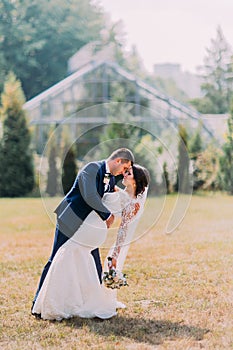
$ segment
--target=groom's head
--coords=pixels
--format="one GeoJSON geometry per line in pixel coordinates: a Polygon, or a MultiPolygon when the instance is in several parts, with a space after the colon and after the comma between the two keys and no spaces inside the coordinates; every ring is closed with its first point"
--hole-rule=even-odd
{"type": "Polygon", "coordinates": [[[129,149],[125,148],[121,148],[116,150],[108,157],[107,162],[110,172],[115,176],[122,174],[129,169],[129,167],[133,165],[134,161],[134,156],[132,152],[129,149]]]}

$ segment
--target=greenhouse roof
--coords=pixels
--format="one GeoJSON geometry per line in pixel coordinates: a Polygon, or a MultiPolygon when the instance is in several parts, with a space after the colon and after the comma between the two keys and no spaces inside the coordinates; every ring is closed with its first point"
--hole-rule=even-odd
{"type": "Polygon", "coordinates": [[[187,116],[192,118],[199,119],[201,118],[202,114],[198,113],[195,109],[182,103],[167,95],[140,79],[132,73],[128,72],[117,64],[115,62],[105,61],[100,62],[90,61],[78,70],[64,79],[28,101],[24,104],[24,108],[29,111],[39,107],[41,103],[49,100],[59,95],[70,88],[78,80],[85,77],[86,74],[91,72],[102,66],[109,67],[118,75],[125,80],[133,82],[146,93],[148,93],[151,98],[157,99],[163,101],[171,108],[181,112],[187,116]]]}

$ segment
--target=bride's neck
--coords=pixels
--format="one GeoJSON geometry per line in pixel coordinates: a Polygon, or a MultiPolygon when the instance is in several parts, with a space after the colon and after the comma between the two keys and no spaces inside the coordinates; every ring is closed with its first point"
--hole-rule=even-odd
{"type": "Polygon", "coordinates": [[[136,198],[136,191],[135,187],[131,186],[127,186],[125,189],[125,190],[130,197],[135,198],[136,198]]]}

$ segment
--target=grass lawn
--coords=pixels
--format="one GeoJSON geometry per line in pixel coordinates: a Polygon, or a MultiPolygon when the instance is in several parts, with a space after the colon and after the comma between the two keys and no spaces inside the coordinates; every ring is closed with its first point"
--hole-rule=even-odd
{"type": "MultiPolygon", "coordinates": [[[[178,229],[170,235],[165,234],[165,228],[175,202],[176,196],[168,197],[160,218],[150,230],[131,245],[125,264],[124,270],[128,275],[129,287],[122,288],[118,293],[118,299],[126,304],[127,308],[119,311],[118,315],[110,320],[86,319],[76,318],[59,322],[39,321],[30,315],[31,303],[42,268],[49,256],[53,240],[54,224],[45,212],[41,199],[32,198],[24,199],[0,199],[0,248],[1,282],[0,303],[1,311],[0,350],[75,349],[107,349],[127,349],[131,350],[167,349],[171,350],[198,349],[233,349],[233,197],[217,194],[205,196],[193,196],[188,211],[178,229]]],[[[145,222],[154,215],[158,200],[150,197],[145,222]]],[[[58,199],[49,200],[50,207],[55,207],[58,199]]],[[[101,248],[102,258],[106,253],[106,249],[101,248]]]]}

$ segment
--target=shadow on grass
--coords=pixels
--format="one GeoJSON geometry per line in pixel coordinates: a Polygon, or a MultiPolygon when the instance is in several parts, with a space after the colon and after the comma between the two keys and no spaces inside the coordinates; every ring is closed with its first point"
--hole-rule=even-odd
{"type": "Polygon", "coordinates": [[[109,336],[125,337],[133,341],[147,343],[153,345],[158,345],[167,340],[174,340],[178,338],[191,338],[195,340],[202,340],[204,335],[209,332],[209,330],[193,326],[189,326],[184,324],[175,322],[149,319],[126,317],[118,316],[108,320],[75,318],[61,321],[67,326],[74,328],[82,328],[84,325],[90,329],[90,332],[94,332],[95,334],[108,337],[109,336]]]}

